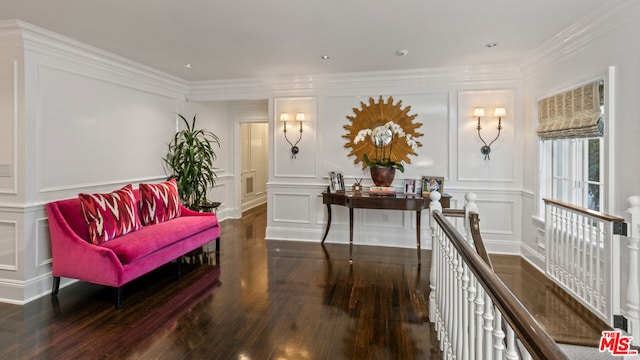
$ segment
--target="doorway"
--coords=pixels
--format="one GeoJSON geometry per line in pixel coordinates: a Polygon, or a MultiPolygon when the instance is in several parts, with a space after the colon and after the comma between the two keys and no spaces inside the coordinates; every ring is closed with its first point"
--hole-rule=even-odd
{"type": "Polygon", "coordinates": [[[241,212],[245,211],[266,203],[267,199],[268,165],[268,122],[242,122],[240,127],[241,179],[241,212]]]}

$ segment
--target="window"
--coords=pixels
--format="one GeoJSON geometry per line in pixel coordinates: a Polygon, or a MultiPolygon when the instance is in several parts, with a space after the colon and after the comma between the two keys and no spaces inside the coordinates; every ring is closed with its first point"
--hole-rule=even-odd
{"type": "MultiPolygon", "coordinates": [[[[541,181],[540,192],[541,196],[550,198],[597,211],[604,211],[603,206],[604,202],[603,195],[606,194],[604,186],[604,149],[602,136],[592,137],[583,137],[573,134],[571,138],[562,138],[562,135],[545,139],[538,131],[542,139],[540,156],[541,162],[541,181]]],[[[598,122],[603,123],[604,105],[604,81],[593,83],[597,88],[597,95],[593,97],[597,102],[594,107],[594,113],[600,115],[598,122]]],[[[540,206],[540,216],[544,215],[544,206],[540,206]]],[[[560,94],[553,97],[560,97],[565,94],[560,94]]]]}
{"type": "Polygon", "coordinates": [[[603,194],[602,167],[603,155],[601,151],[603,138],[584,138],[582,139],[566,139],[545,141],[543,148],[548,166],[548,185],[544,196],[593,210],[598,211],[602,209],[602,201],[601,194],[603,194]]]}

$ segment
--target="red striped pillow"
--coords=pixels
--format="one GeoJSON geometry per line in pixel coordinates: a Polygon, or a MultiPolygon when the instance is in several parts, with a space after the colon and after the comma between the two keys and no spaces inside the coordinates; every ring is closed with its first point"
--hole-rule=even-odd
{"type": "Polygon", "coordinates": [[[176,179],[157,184],[146,184],[142,183],[139,185],[140,195],[140,207],[142,224],[146,225],[156,224],[181,216],[180,203],[177,187],[176,179]]]}
{"type": "Polygon", "coordinates": [[[93,244],[98,245],[122,235],[138,230],[141,226],[137,211],[136,202],[131,183],[119,190],[110,193],[102,194],[78,194],[81,204],[84,217],[88,225],[89,235],[89,239],[93,244]]]}

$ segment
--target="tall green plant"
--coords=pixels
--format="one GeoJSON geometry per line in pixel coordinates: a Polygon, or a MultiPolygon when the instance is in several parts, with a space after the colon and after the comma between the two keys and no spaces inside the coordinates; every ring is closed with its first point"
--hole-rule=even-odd
{"type": "Polygon", "coordinates": [[[175,178],[182,203],[188,208],[198,210],[201,203],[207,201],[207,188],[215,186],[217,177],[213,163],[217,156],[212,145],[220,146],[219,138],[210,131],[202,129],[195,129],[196,115],[190,123],[186,118],[178,114],[185,124],[185,128],[177,133],[168,145],[168,153],[163,160],[171,171],[169,179],[175,178]]]}

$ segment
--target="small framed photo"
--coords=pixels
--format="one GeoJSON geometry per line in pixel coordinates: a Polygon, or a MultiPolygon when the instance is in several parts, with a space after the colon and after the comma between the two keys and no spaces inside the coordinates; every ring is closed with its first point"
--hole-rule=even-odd
{"type": "Polygon", "coordinates": [[[411,195],[416,194],[416,183],[418,182],[420,182],[413,179],[405,179],[404,182],[404,193],[408,195],[411,195]]]}
{"type": "Polygon", "coordinates": [[[437,191],[441,194],[444,194],[444,177],[428,176],[422,176],[422,196],[428,196],[433,191],[437,191]]]}
{"type": "Polygon", "coordinates": [[[330,186],[331,192],[343,191],[345,190],[343,174],[340,172],[333,171],[329,173],[330,182],[330,186]]]}

